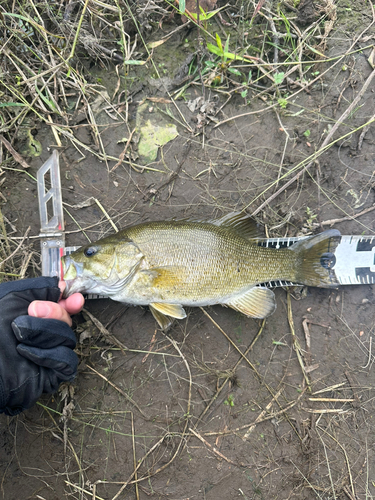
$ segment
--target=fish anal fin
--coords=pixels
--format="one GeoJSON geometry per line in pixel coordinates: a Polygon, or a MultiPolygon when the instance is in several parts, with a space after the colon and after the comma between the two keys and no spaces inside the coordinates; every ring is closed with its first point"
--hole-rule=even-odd
{"type": "Polygon", "coordinates": [[[230,307],[250,317],[257,318],[264,318],[270,315],[275,311],[276,307],[275,295],[271,290],[265,287],[254,287],[240,295],[225,303],[230,307]]]}

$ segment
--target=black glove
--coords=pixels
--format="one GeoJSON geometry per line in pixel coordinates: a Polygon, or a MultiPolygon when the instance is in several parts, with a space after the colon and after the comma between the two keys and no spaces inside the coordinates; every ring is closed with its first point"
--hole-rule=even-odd
{"type": "Polygon", "coordinates": [[[42,277],[4,283],[0,285],[0,413],[4,412],[8,415],[15,415],[34,405],[42,393],[54,393],[62,381],[71,381],[75,376],[77,371],[78,359],[73,350],[76,344],[76,339],[72,330],[65,322],[53,319],[45,319],[28,316],[28,306],[32,301],[37,300],[58,302],[60,295],[57,278],[42,277]]]}

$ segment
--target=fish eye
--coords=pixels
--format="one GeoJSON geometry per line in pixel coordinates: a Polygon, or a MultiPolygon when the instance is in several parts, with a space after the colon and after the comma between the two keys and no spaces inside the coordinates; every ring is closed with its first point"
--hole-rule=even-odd
{"type": "Polygon", "coordinates": [[[84,255],[87,257],[91,257],[95,255],[98,251],[98,247],[92,246],[93,247],[89,247],[84,250],[84,255]]]}

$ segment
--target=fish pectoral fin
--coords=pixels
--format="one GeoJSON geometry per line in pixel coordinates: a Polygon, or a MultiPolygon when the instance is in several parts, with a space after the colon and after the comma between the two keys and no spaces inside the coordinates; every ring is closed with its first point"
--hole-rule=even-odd
{"type": "Polygon", "coordinates": [[[149,305],[150,310],[160,327],[165,331],[170,327],[173,322],[172,318],[182,319],[186,317],[186,313],[181,305],[170,304],[158,303],[153,303],[149,305]]]}
{"type": "Polygon", "coordinates": [[[165,266],[163,267],[150,267],[152,268],[142,270],[141,272],[147,274],[151,279],[150,286],[159,287],[165,287],[169,288],[178,285],[184,277],[186,272],[182,266],[178,267],[174,266],[165,266]]]}
{"type": "Polygon", "coordinates": [[[181,305],[177,304],[159,303],[151,303],[150,306],[151,306],[156,310],[165,315],[173,317],[173,318],[182,319],[186,318],[186,313],[184,309],[181,305]]]}
{"type": "Polygon", "coordinates": [[[257,318],[264,318],[270,315],[275,311],[276,307],[275,295],[271,290],[265,287],[253,287],[245,293],[232,299],[228,302],[226,304],[230,307],[250,317],[257,318]]]}

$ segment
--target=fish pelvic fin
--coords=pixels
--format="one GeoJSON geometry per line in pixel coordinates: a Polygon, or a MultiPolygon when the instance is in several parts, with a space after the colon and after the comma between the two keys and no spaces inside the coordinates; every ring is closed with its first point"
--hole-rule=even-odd
{"type": "Polygon", "coordinates": [[[264,318],[274,313],[276,306],[275,296],[271,289],[264,287],[254,287],[241,295],[237,296],[226,303],[230,307],[250,317],[257,318],[264,318]]]}
{"type": "Polygon", "coordinates": [[[186,313],[184,309],[181,305],[177,304],[157,303],[150,303],[149,307],[155,319],[159,325],[164,331],[168,329],[171,325],[173,321],[170,317],[180,319],[186,318],[186,313]]]}
{"type": "Polygon", "coordinates": [[[338,230],[332,229],[324,232],[320,234],[301,241],[297,242],[288,249],[298,253],[297,257],[295,281],[308,286],[323,287],[328,287],[337,286],[339,283],[335,274],[334,267],[336,260],[334,252],[341,240],[341,234],[338,230]]]}

